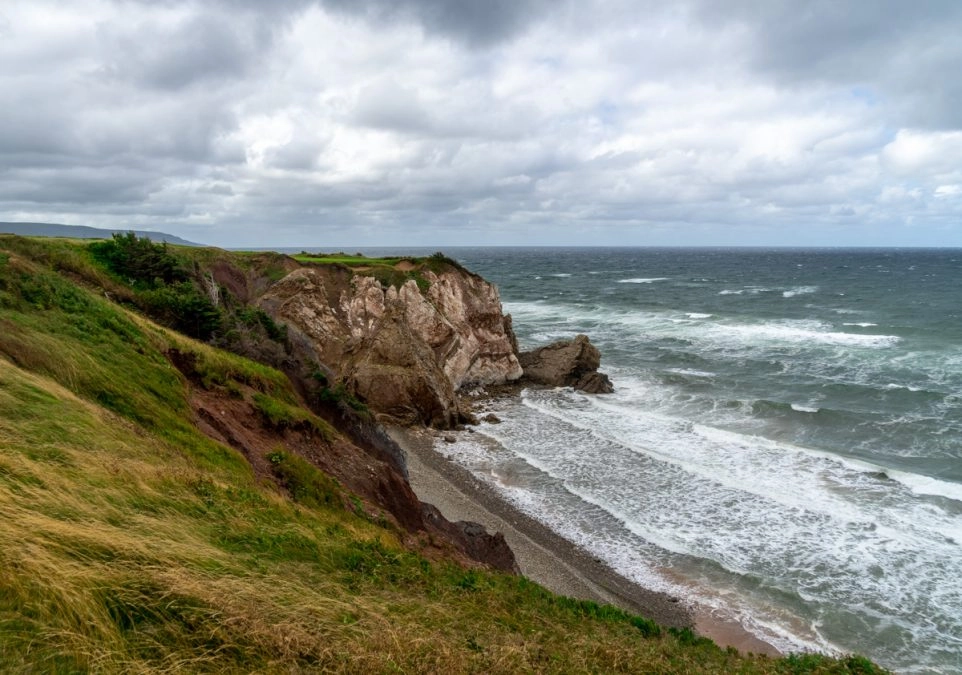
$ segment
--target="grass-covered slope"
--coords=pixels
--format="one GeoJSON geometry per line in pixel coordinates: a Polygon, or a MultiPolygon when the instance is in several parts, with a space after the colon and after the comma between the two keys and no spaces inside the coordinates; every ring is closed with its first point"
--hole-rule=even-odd
{"type": "Polygon", "coordinates": [[[0,249],[0,672],[261,672],[338,671],[359,672],[875,672],[865,660],[798,656],[780,660],[739,656],[684,632],[669,632],[615,609],[558,597],[519,577],[465,569],[452,562],[430,562],[403,547],[395,532],[347,506],[337,482],[279,450],[270,456],[278,481],[257,480],[243,455],[206,437],[192,422],[188,382],[166,357],[169,353],[190,354],[196,374],[209,386],[256,397],[264,415],[280,424],[316,424],[319,435],[336,432],[302,408],[286,376],[265,366],[214,349],[160,327],[74,282],[97,272],[81,252],[26,256],[23,242],[0,249]]]}

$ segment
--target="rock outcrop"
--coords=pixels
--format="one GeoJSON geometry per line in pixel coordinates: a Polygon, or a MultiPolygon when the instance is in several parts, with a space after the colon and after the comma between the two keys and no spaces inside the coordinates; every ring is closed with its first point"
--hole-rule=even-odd
{"type": "Polygon", "coordinates": [[[462,521],[452,522],[447,520],[436,507],[427,503],[422,503],[424,519],[427,524],[444,534],[455,546],[473,560],[479,561],[499,570],[516,574],[520,572],[515,556],[501,532],[493,534],[488,533],[484,526],[470,521],[462,521]]]}
{"type": "Polygon", "coordinates": [[[600,352],[585,335],[578,335],[572,340],[560,341],[519,355],[525,378],[535,383],[550,386],[570,386],[588,393],[613,393],[613,386],[606,375],[597,371],[600,364],[600,352]]]}
{"type": "Polygon", "coordinates": [[[382,284],[377,278],[336,266],[300,267],[273,285],[258,300],[259,306],[294,333],[290,338],[323,367],[329,379],[342,382],[349,391],[378,414],[402,423],[451,427],[463,421],[456,393],[460,387],[503,384],[522,377],[509,317],[503,315],[497,288],[480,277],[448,263],[418,270],[419,279],[410,278],[399,286],[382,284]]]}

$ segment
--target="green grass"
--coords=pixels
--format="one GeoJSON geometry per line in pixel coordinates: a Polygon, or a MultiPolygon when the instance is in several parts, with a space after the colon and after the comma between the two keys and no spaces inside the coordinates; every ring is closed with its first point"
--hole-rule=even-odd
{"type": "Polygon", "coordinates": [[[337,481],[298,456],[277,450],[268,455],[272,473],[276,476],[296,502],[313,507],[333,506],[344,503],[344,494],[337,481]]]}
{"type": "Polygon", "coordinates": [[[393,267],[405,259],[417,265],[417,259],[398,257],[392,257],[370,258],[363,256],[339,253],[327,254],[314,254],[302,253],[291,256],[298,262],[320,264],[338,264],[353,267],[363,266],[376,267],[393,267]]]}
{"type": "Polygon", "coordinates": [[[189,362],[193,386],[255,392],[261,414],[283,426],[315,423],[280,372],[214,349],[160,327],[73,283],[77,269],[54,269],[22,254],[24,243],[0,256],[0,672],[358,672],[610,672],[871,673],[880,671],[860,657],[837,660],[812,655],[775,659],[734,654],[683,631],[667,631],[615,608],[558,596],[523,578],[466,568],[445,560],[429,561],[404,546],[394,531],[347,507],[339,484],[297,456],[280,449],[267,458],[281,489],[257,482],[242,455],[203,436],[191,421],[187,380],[165,356],[174,350],[189,362]]]}
{"type": "Polygon", "coordinates": [[[385,287],[391,286],[399,288],[410,280],[414,280],[422,292],[426,292],[430,286],[430,282],[423,276],[423,270],[428,269],[437,272],[437,258],[388,257],[376,258],[339,253],[331,254],[302,254],[291,256],[299,262],[306,264],[331,265],[341,265],[351,268],[352,272],[374,277],[385,287]],[[397,269],[396,266],[403,262],[413,265],[413,269],[397,269]]]}
{"type": "Polygon", "coordinates": [[[253,404],[268,425],[280,431],[287,429],[297,429],[314,431],[326,440],[331,440],[335,434],[333,428],[325,421],[301,406],[288,403],[267,394],[255,393],[253,397],[253,404]]]}

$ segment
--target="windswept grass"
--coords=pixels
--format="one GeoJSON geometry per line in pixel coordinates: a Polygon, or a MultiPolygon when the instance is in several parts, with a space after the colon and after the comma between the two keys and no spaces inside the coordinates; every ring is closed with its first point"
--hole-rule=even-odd
{"type": "Polygon", "coordinates": [[[361,255],[350,255],[342,253],[333,253],[329,254],[321,253],[314,254],[302,253],[291,256],[299,262],[312,264],[338,264],[353,267],[393,267],[405,259],[415,264],[416,259],[397,257],[387,257],[371,258],[361,255]]]}
{"type": "Polygon", "coordinates": [[[233,382],[242,383],[258,391],[267,393],[286,403],[295,403],[296,396],[290,382],[284,374],[273,368],[208,345],[157,325],[140,315],[130,312],[125,312],[126,317],[141,329],[151,345],[161,353],[167,353],[173,350],[190,355],[192,360],[192,373],[206,389],[227,388],[233,382]]]}
{"type": "Polygon", "coordinates": [[[37,263],[54,271],[66,273],[93,286],[106,289],[113,293],[122,293],[126,298],[128,294],[119,287],[107,273],[96,265],[87,247],[93,240],[78,240],[62,238],[32,238],[13,235],[0,235],[0,249],[6,251],[5,255],[13,254],[37,263]]]}
{"type": "Polygon", "coordinates": [[[684,632],[670,632],[613,608],[557,596],[524,579],[427,560],[404,548],[393,532],[344,507],[338,484],[301,459],[279,452],[268,460],[293,499],[257,482],[240,454],[203,436],[191,423],[185,379],[164,354],[190,354],[191,374],[202,386],[219,387],[241,382],[257,390],[279,420],[301,416],[293,390],[280,373],[189,340],[126,311],[12,250],[0,257],[0,672],[93,672],[182,673],[213,672],[608,672],[879,673],[864,659],[742,657],[684,632]]]}
{"type": "Polygon", "coordinates": [[[272,472],[289,492],[296,502],[313,507],[330,506],[342,503],[345,495],[337,480],[324,473],[297,455],[289,454],[280,449],[269,454],[267,458],[270,463],[272,472]]]}
{"type": "Polygon", "coordinates": [[[325,440],[331,440],[335,434],[334,429],[325,421],[299,405],[292,405],[267,394],[255,393],[253,397],[253,405],[260,413],[268,425],[278,430],[291,429],[297,429],[313,431],[325,440]]]}

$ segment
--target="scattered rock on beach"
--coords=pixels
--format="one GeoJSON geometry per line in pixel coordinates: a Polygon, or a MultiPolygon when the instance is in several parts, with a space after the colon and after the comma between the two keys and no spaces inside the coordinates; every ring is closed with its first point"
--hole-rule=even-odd
{"type": "Polygon", "coordinates": [[[592,372],[584,375],[574,384],[574,388],[590,394],[613,393],[613,386],[607,375],[599,372],[592,372]]]}
{"type": "Polygon", "coordinates": [[[482,418],[485,422],[492,424],[500,424],[501,420],[498,416],[493,413],[489,413],[482,418]]]}
{"type": "Polygon", "coordinates": [[[591,343],[586,335],[578,335],[572,340],[560,341],[519,355],[525,378],[533,382],[549,386],[570,386],[588,393],[613,393],[613,386],[605,374],[597,372],[601,358],[599,350],[591,343]]]}
{"type": "Polygon", "coordinates": [[[472,559],[483,562],[496,569],[515,574],[520,572],[514,553],[508,545],[502,533],[489,534],[484,526],[475,522],[467,521],[450,522],[445,519],[437,508],[428,503],[422,503],[425,520],[447,534],[449,539],[472,559]]]}

